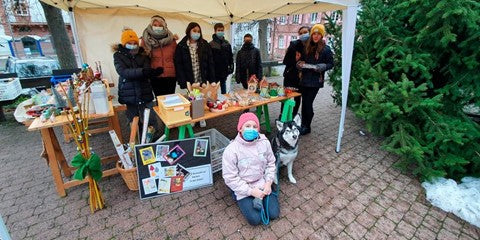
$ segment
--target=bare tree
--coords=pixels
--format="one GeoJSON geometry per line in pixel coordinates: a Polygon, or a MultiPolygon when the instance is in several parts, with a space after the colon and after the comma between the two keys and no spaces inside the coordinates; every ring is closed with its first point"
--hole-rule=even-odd
{"type": "Polygon", "coordinates": [[[67,32],[61,11],[60,9],[54,7],[43,2],[40,2],[44,11],[50,33],[52,37],[53,46],[57,55],[60,66],[63,69],[68,69],[77,68],[77,64],[75,56],[70,39],[67,32]]]}

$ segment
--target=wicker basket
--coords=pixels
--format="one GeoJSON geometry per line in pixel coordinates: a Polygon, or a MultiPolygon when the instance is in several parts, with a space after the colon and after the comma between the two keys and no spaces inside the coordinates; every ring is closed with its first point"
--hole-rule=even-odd
{"type": "Polygon", "coordinates": [[[121,175],[125,182],[128,188],[133,191],[138,191],[138,182],[137,171],[136,167],[127,170],[123,168],[123,167],[120,162],[116,162],[116,167],[118,171],[121,175]]]}

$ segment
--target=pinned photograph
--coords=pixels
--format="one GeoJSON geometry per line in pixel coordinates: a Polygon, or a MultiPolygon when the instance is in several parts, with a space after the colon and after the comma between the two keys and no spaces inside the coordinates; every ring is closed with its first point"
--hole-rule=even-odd
{"type": "Polygon", "coordinates": [[[190,173],[186,168],[179,164],[177,164],[176,167],[176,176],[183,176],[185,181],[190,175],[190,173]]]}
{"type": "Polygon", "coordinates": [[[161,194],[170,193],[171,179],[169,178],[160,178],[159,181],[158,188],[158,192],[156,193],[161,194]]]}
{"type": "Polygon", "coordinates": [[[146,195],[157,192],[157,187],[156,183],[155,178],[144,178],[146,179],[142,179],[143,188],[144,190],[144,194],[146,195]]]}
{"type": "Polygon", "coordinates": [[[194,147],[194,151],[193,156],[201,157],[205,157],[207,154],[208,140],[206,139],[196,139],[194,147]]]}
{"type": "Polygon", "coordinates": [[[183,185],[184,177],[182,176],[176,176],[171,178],[171,185],[170,192],[179,192],[183,190],[183,185]]]}
{"type": "Polygon", "coordinates": [[[150,177],[154,178],[158,178],[161,177],[162,173],[161,172],[162,168],[161,163],[156,163],[149,165],[148,168],[150,175],[150,177]]]}
{"type": "Polygon", "coordinates": [[[169,145],[157,145],[156,148],[156,160],[159,161],[166,161],[166,160],[163,156],[167,154],[169,150],[169,145]]]}
{"type": "Polygon", "coordinates": [[[185,151],[178,145],[177,145],[172,149],[168,152],[168,153],[163,156],[167,161],[170,165],[172,165],[176,163],[179,159],[185,155],[185,151]]]}
{"type": "Polygon", "coordinates": [[[143,148],[139,150],[143,165],[147,165],[155,162],[156,160],[154,152],[153,147],[150,146],[150,147],[143,148]]]}
{"type": "Polygon", "coordinates": [[[163,173],[163,177],[166,178],[168,178],[176,176],[176,171],[177,167],[175,166],[169,166],[167,167],[163,167],[162,169],[163,173]]]}

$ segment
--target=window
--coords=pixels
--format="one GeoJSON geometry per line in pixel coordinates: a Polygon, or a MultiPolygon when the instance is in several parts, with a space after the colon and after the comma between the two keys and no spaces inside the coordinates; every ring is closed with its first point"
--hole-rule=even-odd
{"type": "Polygon", "coordinates": [[[15,15],[22,16],[28,16],[28,5],[26,0],[14,0],[12,3],[12,8],[15,15]]]}
{"type": "Polygon", "coordinates": [[[278,41],[278,46],[280,49],[284,49],[285,47],[285,36],[281,35],[280,34],[278,41]]]}
{"type": "Polygon", "coordinates": [[[316,23],[317,22],[318,14],[319,13],[312,13],[311,16],[311,23],[316,23]]]}
{"type": "Polygon", "coordinates": [[[279,20],[280,24],[285,24],[286,22],[286,17],[284,16],[280,17],[279,20]]]}
{"type": "Polygon", "coordinates": [[[299,20],[299,15],[293,15],[293,18],[292,23],[295,24],[299,24],[300,23],[299,20]]]}
{"type": "Polygon", "coordinates": [[[339,19],[339,15],[337,11],[335,11],[331,13],[331,18],[334,20],[332,21],[337,21],[339,19]]]}

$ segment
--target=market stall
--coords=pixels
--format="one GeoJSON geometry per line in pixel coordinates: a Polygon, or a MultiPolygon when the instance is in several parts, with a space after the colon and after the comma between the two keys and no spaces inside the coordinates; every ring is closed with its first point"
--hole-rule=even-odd
{"type": "Polygon", "coordinates": [[[99,60],[106,64],[109,72],[105,75],[110,79],[117,79],[112,63],[109,45],[117,40],[119,31],[127,24],[137,31],[143,30],[148,22],[148,18],[155,14],[161,14],[168,19],[170,30],[182,36],[189,21],[199,21],[205,37],[211,35],[213,28],[212,23],[219,22],[225,23],[228,31],[229,24],[240,22],[248,22],[288,15],[297,14],[339,10],[343,10],[342,29],[342,106],[336,150],[339,153],[343,133],[347,102],[356,23],[359,0],[322,0],[318,1],[306,0],[267,0],[263,1],[251,0],[226,0],[222,1],[212,0],[193,1],[189,0],[170,1],[164,0],[153,1],[139,0],[134,1],[124,0],[111,1],[101,0],[80,0],[76,1],[64,0],[42,0],[43,2],[70,12],[76,23],[78,31],[78,36],[74,36],[79,40],[79,44],[84,61],[89,62],[99,60]]]}

